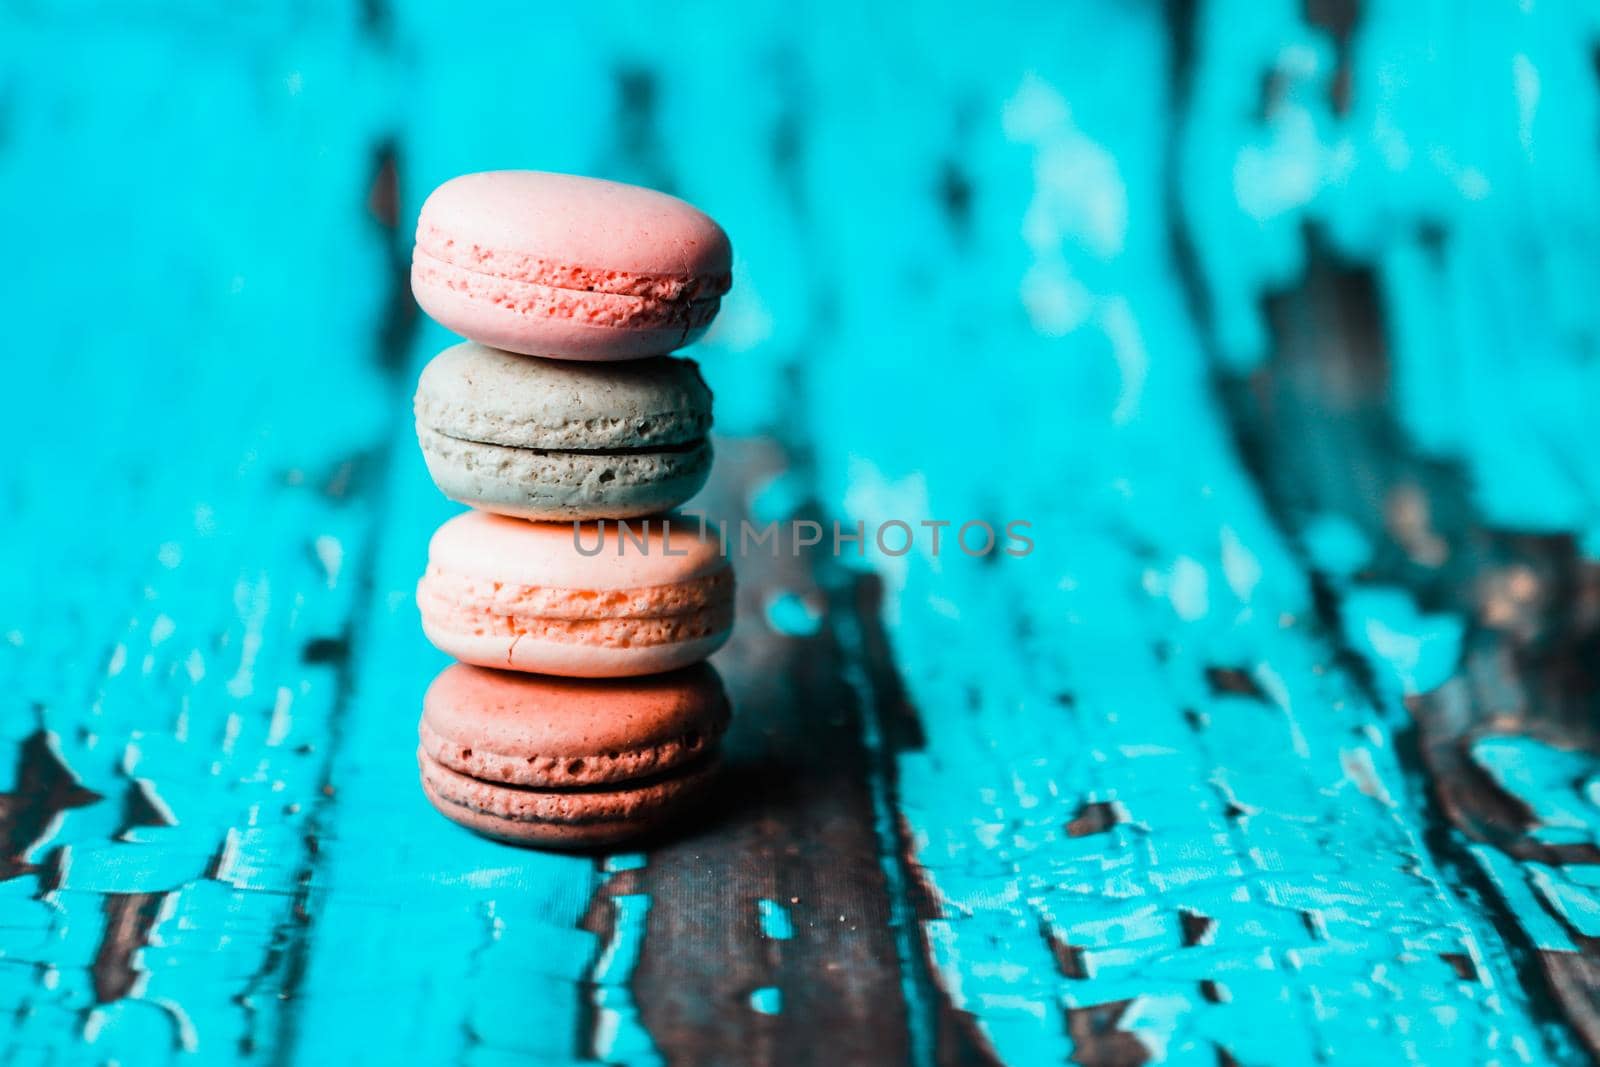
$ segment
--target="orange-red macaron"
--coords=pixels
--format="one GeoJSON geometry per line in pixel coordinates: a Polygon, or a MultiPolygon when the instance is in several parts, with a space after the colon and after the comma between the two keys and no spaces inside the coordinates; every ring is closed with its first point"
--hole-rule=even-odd
{"type": "Polygon", "coordinates": [[[511,673],[455,664],[438,676],[425,696],[418,755],[424,791],[437,809],[453,821],[481,833],[511,842],[559,848],[605,844],[644,833],[661,825],[702,793],[715,768],[717,743],[728,725],[731,710],[719,677],[707,664],[633,680],[586,680],[511,673]]]}
{"type": "Polygon", "coordinates": [[[447,521],[430,541],[428,566],[417,592],[424,631],[436,648],[474,665],[574,677],[627,677],[674,670],[702,660],[727,641],[733,622],[733,574],[715,533],[680,515],[617,523],[536,523],[473,511],[447,521]]]}

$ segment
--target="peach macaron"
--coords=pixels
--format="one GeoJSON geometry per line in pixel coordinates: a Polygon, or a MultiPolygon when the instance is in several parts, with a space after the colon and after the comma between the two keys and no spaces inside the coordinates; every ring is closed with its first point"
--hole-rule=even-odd
{"type": "Polygon", "coordinates": [[[709,327],[731,282],[731,245],[718,223],[686,202],[658,191],[586,177],[531,171],[496,171],[461,175],[442,184],[425,201],[418,220],[411,274],[413,293],[423,309],[442,325],[480,343],[515,353],[570,359],[619,360],[666,354],[695,340],[709,327]]]}
{"type": "Polygon", "coordinates": [[[425,634],[438,649],[468,664],[578,678],[626,677],[674,670],[703,660],[723,644],[731,632],[734,610],[734,575],[716,534],[695,520],[675,515],[626,522],[536,523],[471,510],[444,523],[432,537],[427,568],[418,586],[417,598],[425,634]]]}
{"type": "Polygon", "coordinates": [[[511,842],[555,848],[600,845],[652,831],[702,794],[715,771],[718,743],[730,720],[728,700],[716,672],[706,664],[638,679],[588,680],[513,673],[454,664],[437,677],[425,697],[418,756],[424,790],[432,804],[449,819],[480,833],[511,842]]]}

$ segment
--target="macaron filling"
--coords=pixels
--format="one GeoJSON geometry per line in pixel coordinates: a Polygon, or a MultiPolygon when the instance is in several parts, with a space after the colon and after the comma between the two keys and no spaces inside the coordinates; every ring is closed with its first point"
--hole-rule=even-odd
{"type": "Polygon", "coordinates": [[[493,440],[464,437],[428,427],[420,427],[419,431],[448,440],[471,444],[493,445],[521,452],[557,456],[588,456],[624,458],[643,455],[693,454],[707,448],[710,439],[703,437],[675,443],[661,443],[637,447],[578,448],[542,448],[503,444],[493,440]]]}

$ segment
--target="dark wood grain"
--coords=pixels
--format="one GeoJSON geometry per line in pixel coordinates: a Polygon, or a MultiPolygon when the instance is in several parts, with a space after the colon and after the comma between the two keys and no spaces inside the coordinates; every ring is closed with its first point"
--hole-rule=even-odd
{"type": "Polygon", "coordinates": [[[102,801],[102,795],[83,787],[50,746],[47,734],[41,729],[30,735],[16,750],[15,788],[0,795],[0,880],[35,871],[38,866],[24,858],[23,851],[40,836],[41,829],[62,812],[102,801]]]}
{"type": "MultiPolygon", "coordinates": [[[[926,1037],[939,1048],[939,1062],[976,1063],[971,1040],[946,1003],[939,1006],[942,1035],[913,1035],[908,1026],[906,990],[933,997],[923,960],[905,961],[915,973],[904,975],[891,920],[893,909],[869,783],[885,769],[863,745],[862,714],[892,714],[902,739],[911,713],[906,707],[865,709],[844,676],[844,654],[830,619],[873,607],[875,579],[852,575],[784,542],[776,559],[764,550],[737,557],[741,621],[735,640],[717,660],[736,707],[736,719],[724,744],[725,770],[704,817],[683,836],[655,844],[648,866],[613,877],[604,893],[648,892],[654,902],[633,987],[646,1027],[669,1062],[702,1064],[913,1063],[912,1042],[926,1037]],[[766,604],[781,594],[800,595],[824,614],[815,634],[781,634],[765,621],[766,604]],[[795,934],[789,941],[764,938],[756,915],[759,899],[773,900],[791,914],[795,934]],[[750,992],[769,985],[781,991],[782,1010],[770,1016],[749,1009],[750,992]]],[[[703,502],[706,512],[738,524],[750,489],[787,468],[789,460],[771,439],[720,443],[717,478],[703,502]]],[[[879,633],[872,653],[887,652],[879,633]]]]}
{"type": "Polygon", "coordinates": [[[896,922],[908,927],[902,969],[906,994],[926,1008],[921,1033],[913,1027],[912,1040],[923,1047],[919,1051],[942,1067],[989,1067],[1002,1062],[972,1015],[955,1007],[935,977],[936,966],[923,924],[944,918],[937,901],[938,894],[916,859],[913,830],[899,806],[897,756],[926,747],[922,724],[896,664],[883,618],[884,584],[879,576],[835,566],[823,567],[830,590],[830,631],[839,642],[835,652],[854,656],[859,662],[861,713],[869,719],[875,744],[869,747],[869,775],[879,783],[894,814],[879,847],[885,863],[896,866],[901,908],[896,922]]]}

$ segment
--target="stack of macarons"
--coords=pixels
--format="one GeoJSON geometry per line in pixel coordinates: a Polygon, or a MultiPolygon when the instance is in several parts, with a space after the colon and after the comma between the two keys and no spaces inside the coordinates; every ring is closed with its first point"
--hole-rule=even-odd
{"type": "Polygon", "coordinates": [[[704,485],[711,465],[711,396],[694,363],[668,354],[704,333],[730,284],[731,248],[722,228],[698,209],[660,192],[574,175],[506,171],[464,175],[441,185],[424,203],[417,228],[411,282],[417,301],[436,321],[470,339],[441,352],[423,371],[415,401],[417,431],[429,472],[444,495],[472,508],[438,528],[416,596],[429,641],[458,660],[434,681],[425,698],[418,755],[424,791],[437,809],[452,821],[499,839],[548,847],[598,846],[656,828],[704,791],[731,713],[720,679],[703,660],[727,639],[733,620],[733,574],[713,530],[670,512],[704,485]]]}

